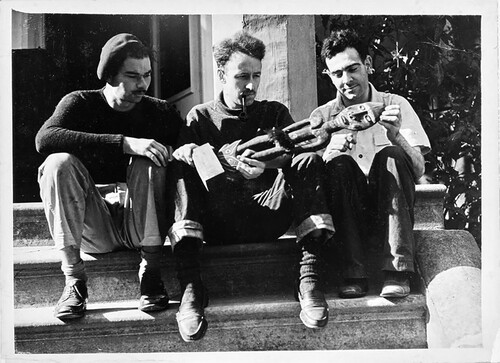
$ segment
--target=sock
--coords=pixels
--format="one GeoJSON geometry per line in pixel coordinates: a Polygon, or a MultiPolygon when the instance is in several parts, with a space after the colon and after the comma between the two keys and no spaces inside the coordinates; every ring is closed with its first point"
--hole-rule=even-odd
{"type": "Polygon", "coordinates": [[[160,274],[162,254],[162,246],[149,246],[145,247],[143,246],[140,251],[141,261],[139,267],[139,276],[140,280],[146,272],[149,274],[151,273],[156,274],[160,274]]]}
{"type": "Polygon", "coordinates": [[[161,277],[162,246],[143,246],[140,251],[141,260],[138,273],[141,291],[141,295],[148,294],[146,295],[160,293],[163,291],[163,283],[161,277]]]}
{"type": "Polygon", "coordinates": [[[182,291],[183,291],[188,283],[196,283],[201,282],[200,265],[200,252],[202,243],[199,239],[188,237],[186,237],[177,243],[174,249],[175,263],[175,267],[182,291]]]}
{"type": "Polygon", "coordinates": [[[61,265],[61,269],[63,272],[65,276],[65,281],[66,285],[71,284],[72,284],[78,280],[82,280],[87,283],[87,277],[83,260],[81,260],[75,264],[69,265],[61,265]]]}
{"type": "Polygon", "coordinates": [[[314,289],[319,288],[320,275],[319,266],[319,261],[317,257],[314,253],[311,253],[306,250],[302,250],[302,257],[300,262],[299,277],[300,281],[299,286],[300,292],[303,294],[314,289]]]}
{"type": "Polygon", "coordinates": [[[302,240],[301,255],[301,259],[299,265],[299,291],[303,294],[314,289],[321,289],[320,278],[322,272],[323,262],[321,255],[321,248],[325,241],[322,233],[317,236],[307,236],[302,240]]]}

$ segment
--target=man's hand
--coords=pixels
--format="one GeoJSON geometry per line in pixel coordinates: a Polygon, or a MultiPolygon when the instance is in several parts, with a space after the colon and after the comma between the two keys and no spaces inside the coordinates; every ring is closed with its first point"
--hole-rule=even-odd
{"type": "Polygon", "coordinates": [[[347,151],[352,149],[353,145],[356,143],[356,139],[353,133],[336,133],[332,135],[329,143],[327,146],[323,155],[323,159],[326,160],[338,153],[347,151]]]}
{"type": "Polygon", "coordinates": [[[158,142],[153,139],[147,139],[128,137],[124,137],[123,144],[123,152],[126,154],[133,155],[144,156],[152,160],[157,166],[161,166],[166,167],[169,161],[173,160],[172,155],[173,148],[169,145],[165,146],[158,142]]]}
{"type": "Polygon", "coordinates": [[[385,108],[380,117],[379,123],[384,126],[387,130],[387,136],[390,141],[394,143],[394,141],[399,133],[401,127],[400,106],[398,105],[390,105],[385,108]]]}
{"type": "Polygon", "coordinates": [[[199,146],[193,143],[189,143],[191,144],[186,144],[180,147],[173,152],[173,156],[176,160],[185,162],[187,164],[194,167],[194,163],[192,157],[193,150],[197,147],[199,146]]]}
{"type": "Polygon", "coordinates": [[[236,168],[243,176],[244,178],[249,179],[253,179],[258,177],[264,172],[266,165],[265,163],[251,158],[251,156],[254,152],[254,151],[247,149],[240,155],[236,157],[240,160],[236,168]]]}
{"type": "Polygon", "coordinates": [[[387,137],[392,144],[400,146],[411,159],[415,178],[418,179],[422,176],[425,170],[425,160],[419,146],[412,147],[401,133],[399,132],[401,127],[401,113],[399,105],[388,105],[380,116],[379,123],[385,127],[387,131],[387,137]]]}

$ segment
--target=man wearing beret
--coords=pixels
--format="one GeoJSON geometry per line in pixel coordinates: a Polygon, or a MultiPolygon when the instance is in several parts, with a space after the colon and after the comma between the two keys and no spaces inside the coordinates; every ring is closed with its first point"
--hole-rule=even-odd
{"type": "Polygon", "coordinates": [[[64,291],[55,308],[55,316],[63,320],[83,317],[85,313],[87,296],[87,275],[80,253],[105,253],[123,249],[139,249],[141,258],[139,269],[140,293],[139,310],[151,311],[167,309],[169,299],[162,281],[160,269],[161,250],[166,234],[166,186],[167,167],[172,158],[172,145],[175,145],[182,120],[178,114],[167,102],[145,95],[151,81],[151,67],[152,51],[132,34],[117,34],[103,46],[97,72],[97,77],[107,83],[99,90],[75,91],[62,98],[51,117],[43,124],[36,137],[36,151],[48,156],[40,167],[38,178],[41,196],[52,237],[60,253],[65,281],[64,291]]]}

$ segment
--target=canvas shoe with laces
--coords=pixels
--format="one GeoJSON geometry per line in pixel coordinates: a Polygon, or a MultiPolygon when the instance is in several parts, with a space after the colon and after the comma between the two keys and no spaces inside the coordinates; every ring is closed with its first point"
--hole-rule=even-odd
{"type": "Polygon", "coordinates": [[[80,318],[84,316],[86,309],[86,305],[88,294],[86,282],[82,280],[76,280],[71,282],[67,283],[54,311],[54,316],[59,319],[63,320],[80,318]]]}
{"type": "Polygon", "coordinates": [[[385,277],[384,282],[380,296],[387,298],[400,298],[408,296],[410,292],[410,283],[409,274],[405,272],[391,271],[385,271],[385,277]]]}

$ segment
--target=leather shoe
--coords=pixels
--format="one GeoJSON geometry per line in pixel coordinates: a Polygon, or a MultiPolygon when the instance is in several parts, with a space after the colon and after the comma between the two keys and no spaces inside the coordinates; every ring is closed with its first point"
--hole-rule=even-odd
{"type": "Polygon", "coordinates": [[[155,275],[144,274],[141,280],[140,285],[141,295],[140,297],[138,309],[145,312],[159,311],[164,310],[168,308],[169,298],[168,294],[166,290],[159,274],[155,275]]]}
{"type": "Polygon", "coordinates": [[[54,311],[54,316],[62,320],[66,320],[80,318],[85,315],[88,292],[86,282],[82,280],[76,280],[67,284],[65,287],[62,295],[58,302],[54,311]]]}
{"type": "Polygon", "coordinates": [[[165,289],[164,292],[160,294],[152,295],[141,295],[139,302],[139,310],[146,312],[166,310],[168,308],[169,298],[165,289]]]}
{"type": "Polygon", "coordinates": [[[198,340],[202,338],[207,330],[208,324],[204,316],[204,309],[208,304],[208,295],[207,291],[201,283],[188,283],[184,290],[181,302],[176,317],[180,334],[182,338],[185,342],[190,342],[198,340]]]}
{"type": "Polygon", "coordinates": [[[368,282],[366,278],[348,278],[343,280],[342,284],[339,287],[339,297],[344,299],[351,298],[357,298],[362,297],[366,295],[368,290],[368,282]]]}
{"type": "Polygon", "coordinates": [[[310,290],[303,294],[302,294],[297,287],[296,295],[301,307],[300,318],[304,325],[309,328],[315,329],[325,327],[328,321],[329,312],[328,305],[325,299],[323,292],[317,289],[310,290]]]}
{"type": "Polygon", "coordinates": [[[381,297],[394,297],[399,298],[408,296],[410,292],[410,283],[408,274],[405,272],[400,272],[386,271],[385,274],[385,278],[382,290],[380,294],[381,297]]]}

